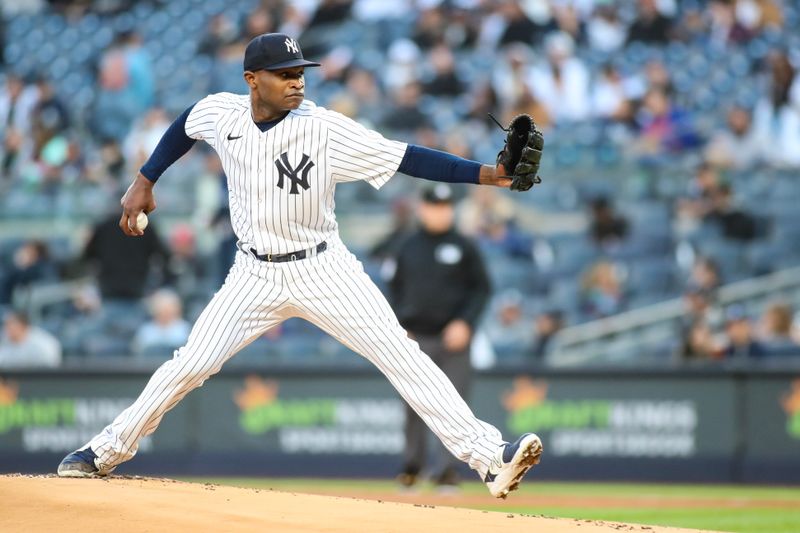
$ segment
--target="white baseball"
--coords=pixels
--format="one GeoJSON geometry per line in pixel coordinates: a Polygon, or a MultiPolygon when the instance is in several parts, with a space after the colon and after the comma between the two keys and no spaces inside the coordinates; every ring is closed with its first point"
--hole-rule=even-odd
{"type": "Polygon", "coordinates": [[[144,231],[148,224],[148,218],[145,212],[141,211],[138,215],[136,219],[136,226],[139,230],[144,231]]]}

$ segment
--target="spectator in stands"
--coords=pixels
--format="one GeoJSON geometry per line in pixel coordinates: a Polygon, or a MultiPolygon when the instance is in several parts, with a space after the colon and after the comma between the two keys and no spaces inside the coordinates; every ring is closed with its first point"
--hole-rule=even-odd
{"type": "Polygon", "coordinates": [[[672,21],[661,13],[657,5],[656,0],[639,0],[637,4],[638,8],[636,17],[628,30],[627,43],[638,41],[648,44],[663,44],[667,43],[670,37],[672,26],[672,21]]]}
{"type": "Polygon", "coordinates": [[[4,321],[3,335],[0,339],[0,369],[23,368],[58,367],[61,363],[61,347],[58,341],[50,334],[44,330],[31,324],[26,314],[19,311],[10,311],[5,314],[4,321]]]}
{"type": "Polygon", "coordinates": [[[701,321],[697,321],[689,324],[683,335],[680,351],[680,356],[683,361],[704,361],[715,360],[719,358],[719,354],[716,346],[714,342],[714,334],[708,323],[701,321]]]}
{"type": "Polygon", "coordinates": [[[763,156],[767,163],[776,167],[800,168],[800,152],[797,148],[800,144],[800,77],[796,76],[795,69],[785,52],[772,52],[768,58],[768,94],[759,101],[754,112],[754,128],[761,147],[763,156]]]}
{"type": "Polygon", "coordinates": [[[510,106],[505,108],[502,114],[502,119],[505,124],[509,123],[517,116],[521,114],[528,114],[533,118],[539,128],[544,131],[548,130],[553,124],[552,118],[546,107],[535,97],[529,87],[523,86],[518,95],[517,100],[513,101],[510,106]]]}
{"type": "Polygon", "coordinates": [[[211,72],[209,76],[208,84],[210,92],[236,92],[240,90],[241,82],[241,67],[242,55],[246,46],[246,42],[241,39],[237,39],[226,44],[218,49],[217,53],[214,59],[211,72]],[[236,76],[232,75],[236,72],[236,76]]]}
{"type": "Polygon", "coordinates": [[[443,44],[454,50],[473,46],[477,37],[477,28],[472,16],[473,14],[467,6],[459,7],[437,5],[422,8],[417,19],[415,28],[412,35],[414,42],[422,49],[427,50],[438,44],[443,44]]]}
{"type": "Polygon", "coordinates": [[[713,298],[721,284],[721,277],[718,265],[712,258],[699,256],[694,262],[687,285],[702,291],[713,298]]]}
{"type": "Polygon", "coordinates": [[[446,131],[444,134],[444,139],[442,145],[445,152],[453,154],[466,159],[475,159],[467,137],[463,129],[457,126],[450,130],[446,131]]]}
{"type": "Polygon", "coordinates": [[[562,312],[557,309],[549,309],[538,314],[534,320],[534,340],[532,350],[532,355],[536,358],[540,360],[548,356],[551,351],[553,338],[564,326],[564,317],[562,312]]]}
{"type": "Polygon", "coordinates": [[[447,26],[444,37],[444,42],[454,50],[472,50],[476,47],[479,30],[479,22],[475,20],[471,7],[467,4],[463,4],[452,8],[448,11],[447,26]]]}
{"type": "Polygon", "coordinates": [[[600,50],[604,52],[612,52],[617,50],[624,45],[626,38],[626,28],[618,14],[617,7],[612,3],[601,4],[596,3],[594,11],[587,24],[587,34],[589,46],[593,49],[600,50]]]}
{"type": "Polygon", "coordinates": [[[476,103],[480,105],[480,109],[471,111],[472,116],[481,119],[485,118],[485,113],[494,112],[498,105],[507,108],[518,102],[528,86],[528,79],[530,75],[530,67],[531,49],[526,45],[519,43],[514,43],[505,48],[491,72],[491,87],[486,87],[478,92],[476,103]]]}
{"type": "Polygon", "coordinates": [[[57,271],[56,266],[50,258],[47,244],[40,240],[31,240],[24,243],[14,252],[11,265],[8,271],[0,274],[0,304],[8,304],[12,302],[12,297],[17,289],[27,287],[38,282],[57,280],[57,271]]]}
{"type": "Polygon", "coordinates": [[[758,337],[764,347],[766,356],[795,356],[800,355],[800,347],[792,337],[792,326],[793,314],[792,309],[788,304],[781,302],[776,302],[769,305],[764,311],[760,320],[758,337]]]}
{"type": "Polygon", "coordinates": [[[93,227],[88,241],[81,255],[81,259],[96,269],[99,284],[104,303],[108,300],[136,303],[143,297],[151,275],[157,272],[153,269],[157,264],[162,280],[166,277],[166,266],[168,262],[168,252],[158,235],[158,231],[151,219],[147,232],[139,238],[133,239],[126,237],[119,227],[119,215],[115,209],[93,227]]]}
{"type": "Polygon", "coordinates": [[[410,83],[396,91],[394,94],[394,106],[389,111],[382,121],[384,127],[396,132],[401,133],[411,134],[420,129],[425,128],[430,126],[430,118],[419,109],[420,87],[418,83],[410,83]]]}
{"type": "Polygon", "coordinates": [[[318,72],[319,78],[318,87],[322,90],[329,90],[334,91],[342,87],[342,85],[348,77],[350,69],[353,67],[354,54],[352,49],[348,46],[344,45],[339,45],[330,50],[321,61],[321,66],[318,72]]]}
{"type": "Polygon", "coordinates": [[[35,157],[40,157],[48,142],[58,135],[66,133],[71,124],[68,110],[57,94],[54,87],[44,75],[37,78],[36,86],[39,92],[39,98],[31,113],[31,122],[35,157]]]}
{"type": "MultiPolygon", "coordinates": [[[[247,42],[259,35],[277,30],[271,11],[262,6],[256,6],[247,16],[244,25],[243,33],[240,40],[247,42]]],[[[297,32],[292,32],[299,34],[300,27],[297,32]]]]}
{"type": "Polygon", "coordinates": [[[85,159],[80,147],[80,143],[70,141],[65,135],[56,135],[46,141],[39,152],[34,154],[35,159],[20,172],[20,176],[31,186],[44,197],[48,199],[57,197],[62,185],[80,182],[86,174],[85,167],[85,159]]]}
{"type": "Polygon", "coordinates": [[[481,128],[486,131],[495,128],[496,126],[489,116],[489,113],[497,114],[499,103],[499,98],[489,79],[478,83],[472,88],[468,98],[467,109],[465,119],[473,126],[477,129],[481,128]]]}
{"type": "Polygon", "coordinates": [[[752,117],[748,110],[739,106],[735,106],[727,113],[727,125],[726,129],[716,131],[712,136],[707,145],[704,152],[706,161],[717,167],[739,171],[751,169],[759,162],[761,149],[756,131],[752,128],[752,117]]]}
{"type": "Polygon", "coordinates": [[[492,188],[484,187],[471,187],[467,196],[459,205],[458,224],[461,231],[470,236],[474,237],[487,232],[492,221],[513,219],[515,215],[515,204],[509,197],[499,193],[492,188]]]}
{"type": "Polygon", "coordinates": [[[374,125],[384,111],[385,103],[383,96],[373,73],[368,70],[357,67],[349,68],[343,91],[352,98],[353,98],[357,105],[357,115],[362,119],[374,125]]]}
{"type": "Polygon", "coordinates": [[[580,307],[583,314],[589,319],[596,319],[606,317],[622,311],[625,306],[625,299],[624,290],[615,265],[610,262],[602,260],[597,262],[586,271],[582,277],[580,295],[580,307]]]}
{"type": "Polygon", "coordinates": [[[155,96],[155,83],[150,56],[144,47],[141,35],[135,31],[128,31],[121,34],[119,40],[125,59],[127,74],[127,85],[125,97],[131,99],[134,103],[138,113],[142,113],[153,105],[155,96]]]}
{"type": "Polygon", "coordinates": [[[418,47],[411,41],[407,39],[399,39],[392,43],[387,53],[388,58],[388,62],[383,69],[383,84],[387,91],[394,94],[411,84],[416,84],[419,79],[419,70],[421,53],[418,47]]]}
{"type": "Polygon", "coordinates": [[[447,27],[447,22],[443,8],[440,5],[427,8],[421,9],[416,21],[414,30],[411,38],[420,49],[427,50],[438,44],[445,42],[445,35],[447,27]]]}
{"type": "Polygon", "coordinates": [[[92,159],[88,162],[87,172],[83,179],[93,183],[115,187],[121,182],[123,177],[127,177],[127,165],[120,144],[116,139],[111,138],[107,138],[102,140],[92,159]]]}
{"type": "MultiPolygon", "coordinates": [[[[202,168],[198,172],[195,179],[195,185],[194,208],[192,218],[192,226],[195,232],[196,243],[198,251],[203,255],[212,253],[218,245],[219,238],[215,231],[209,231],[216,216],[221,206],[227,202],[227,178],[223,171],[221,161],[214,150],[206,149],[202,157],[202,168]]],[[[211,271],[215,271],[215,268],[208,265],[211,271]]]]}
{"type": "Polygon", "coordinates": [[[144,47],[142,36],[134,30],[121,33],[120,40],[126,62],[128,78],[128,97],[134,100],[140,112],[145,110],[153,105],[155,96],[155,83],[150,55],[144,47]]]}
{"type": "Polygon", "coordinates": [[[679,337],[681,341],[677,354],[682,361],[694,360],[710,360],[717,359],[720,355],[719,347],[715,341],[717,330],[721,323],[720,311],[714,304],[714,296],[709,291],[697,286],[689,285],[684,294],[685,312],[679,322],[679,337]]]}
{"type": "Polygon", "coordinates": [[[760,32],[766,29],[781,30],[784,25],[784,15],[781,3],[775,0],[755,0],[746,2],[740,2],[742,9],[737,9],[737,16],[740,22],[751,31],[760,32]]]}
{"type": "Polygon", "coordinates": [[[675,91],[670,72],[666,65],[661,60],[652,60],[647,62],[644,69],[645,85],[648,90],[657,90],[662,92],[669,96],[673,96],[675,91]]]}
{"type": "Polygon", "coordinates": [[[432,78],[423,84],[424,93],[435,96],[454,97],[461,95],[466,89],[455,68],[455,60],[453,54],[448,47],[443,44],[439,44],[432,48],[429,53],[428,58],[432,72],[432,78]]]}
{"type": "Polygon", "coordinates": [[[712,0],[709,5],[708,12],[710,16],[710,27],[709,29],[710,41],[720,47],[739,44],[749,41],[752,36],[752,32],[737,19],[736,7],[736,3],[729,0],[712,0]]]}
{"type": "Polygon", "coordinates": [[[601,196],[594,199],[590,202],[590,218],[589,233],[594,243],[602,248],[606,248],[616,246],[628,235],[629,229],[629,224],[627,220],[623,215],[616,213],[610,200],[606,196],[601,196]]]}
{"type": "Polygon", "coordinates": [[[149,297],[149,309],[152,319],[144,324],[138,329],[132,342],[132,349],[135,354],[141,355],[156,354],[160,355],[167,354],[183,345],[188,338],[191,327],[189,323],[182,318],[182,305],[177,293],[169,289],[160,289],[149,297]]]}
{"type": "Polygon", "coordinates": [[[707,41],[709,34],[707,18],[700,5],[694,6],[685,6],[681,14],[681,20],[673,29],[673,40],[687,43],[692,46],[701,46],[707,41]]]}
{"type": "Polygon", "coordinates": [[[235,40],[238,35],[238,29],[234,23],[223,13],[218,13],[210,19],[204,36],[198,46],[198,53],[213,58],[223,46],[235,40]]]}
{"type": "Polygon", "coordinates": [[[25,147],[25,141],[30,137],[31,123],[31,114],[38,99],[38,92],[35,87],[27,86],[22,77],[10,71],[7,75],[4,90],[0,91],[0,130],[2,157],[0,161],[0,177],[8,177],[12,176],[20,155],[25,147]]]}
{"type": "Polygon", "coordinates": [[[718,170],[705,161],[697,166],[692,180],[689,184],[687,194],[677,202],[677,216],[681,232],[688,233],[698,228],[704,219],[714,208],[714,199],[717,195],[721,184],[718,170]]]}
{"type": "Polygon", "coordinates": [[[126,137],[122,146],[125,159],[133,173],[141,167],[155,148],[162,136],[169,126],[171,122],[163,108],[159,107],[153,107],[137,120],[126,137]]]}
{"type": "Polygon", "coordinates": [[[483,250],[497,252],[509,258],[516,258],[528,260],[532,259],[533,249],[533,237],[520,227],[514,218],[494,218],[490,216],[486,221],[482,231],[477,236],[477,240],[483,250]]]}
{"type": "Polygon", "coordinates": [[[316,27],[340,23],[349,17],[352,6],[353,0],[321,0],[317,5],[315,10],[311,16],[306,28],[308,30],[316,27]]]}
{"type": "Polygon", "coordinates": [[[730,360],[737,360],[753,358],[760,358],[766,355],[765,347],[755,338],[755,334],[753,326],[748,316],[740,306],[731,306],[726,312],[724,338],[720,350],[723,358],[730,360]]]}
{"type": "Polygon", "coordinates": [[[123,139],[134,121],[152,105],[155,97],[155,86],[150,57],[142,45],[142,39],[136,32],[128,31],[120,34],[115,43],[101,58],[99,72],[100,89],[97,96],[92,123],[94,133],[101,138],[123,139]]]}
{"type": "Polygon", "coordinates": [[[350,118],[357,119],[359,115],[359,105],[356,99],[346,92],[338,92],[331,97],[326,106],[330,110],[340,113],[350,118]]]}
{"type": "Polygon", "coordinates": [[[384,50],[402,32],[401,28],[405,27],[403,23],[410,18],[414,11],[414,4],[406,2],[387,2],[383,0],[354,0],[353,13],[356,20],[368,27],[378,28],[378,46],[384,50]]]}
{"type": "Polygon", "coordinates": [[[634,101],[640,99],[644,91],[643,83],[638,78],[623,78],[619,70],[610,63],[606,63],[602,68],[597,79],[593,85],[591,100],[592,115],[603,120],[632,125],[635,109],[634,101]]]}
{"type": "Polygon", "coordinates": [[[730,184],[722,183],[711,196],[712,208],[706,215],[704,221],[719,226],[722,235],[726,238],[741,241],[748,241],[754,239],[758,236],[758,223],[754,217],[743,209],[734,205],[732,192],[730,184]]]}
{"type": "Polygon", "coordinates": [[[498,295],[495,300],[492,311],[486,320],[484,330],[494,350],[499,357],[521,355],[531,349],[534,331],[529,318],[525,314],[523,306],[524,302],[522,294],[517,289],[509,289],[498,295]]]}
{"type": "Polygon", "coordinates": [[[519,42],[531,45],[540,43],[547,26],[531,20],[525,12],[522,5],[518,1],[501,0],[498,12],[502,18],[504,27],[500,35],[499,44],[501,46],[512,43],[519,42]]]}
{"type": "Polygon", "coordinates": [[[556,124],[580,121],[586,119],[590,112],[589,87],[589,73],[582,61],[574,55],[574,42],[567,33],[557,32],[548,36],[546,40],[547,61],[534,68],[528,79],[528,84],[537,100],[541,101],[556,124]]]}
{"type": "Polygon", "coordinates": [[[645,95],[637,117],[639,133],[642,138],[638,145],[638,151],[644,156],[658,156],[677,153],[696,147],[700,144],[701,140],[696,131],[691,114],[676,106],[668,95],[662,89],[650,89],[645,95]]]}
{"type": "Polygon", "coordinates": [[[206,261],[199,255],[194,230],[187,224],[180,223],[171,229],[169,240],[169,264],[168,269],[170,280],[174,286],[177,293],[184,302],[191,302],[195,299],[207,300],[203,289],[208,273],[206,261]]]}
{"type": "Polygon", "coordinates": [[[570,36],[575,44],[584,45],[586,41],[586,29],[585,24],[580,15],[577,8],[574,4],[554,4],[552,8],[553,12],[553,18],[558,30],[570,36]]]}

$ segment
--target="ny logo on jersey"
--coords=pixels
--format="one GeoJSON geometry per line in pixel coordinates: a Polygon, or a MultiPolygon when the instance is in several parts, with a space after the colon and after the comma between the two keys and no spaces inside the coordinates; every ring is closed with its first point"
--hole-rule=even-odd
{"type": "Polygon", "coordinates": [[[305,190],[309,189],[308,172],[315,166],[314,162],[310,160],[310,156],[303,154],[301,159],[297,167],[292,167],[288,160],[288,155],[285,151],[275,162],[278,172],[278,178],[277,187],[283,189],[284,187],[284,177],[291,181],[291,185],[290,194],[299,194],[297,187],[299,185],[305,190]]]}
{"type": "Polygon", "coordinates": [[[286,37],[288,38],[285,40],[285,44],[287,48],[287,52],[292,52],[296,54],[299,52],[299,48],[298,43],[294,39],[286,37]]]}

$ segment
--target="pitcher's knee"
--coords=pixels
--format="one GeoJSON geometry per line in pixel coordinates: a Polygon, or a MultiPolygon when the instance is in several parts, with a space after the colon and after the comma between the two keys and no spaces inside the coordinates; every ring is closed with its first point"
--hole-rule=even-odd
{"type": "Polygon", "coordinates": [[[170,375],[173,383],[178,387],[194,386],[195,387],[200,386],[206,379],[220,370],[221,365],[216,362],[221,358],[217,358],[212,354],[190,354],[187,350],[185,346],[175,351],[174,357],[163,364],[161,369],[170,375]]]}

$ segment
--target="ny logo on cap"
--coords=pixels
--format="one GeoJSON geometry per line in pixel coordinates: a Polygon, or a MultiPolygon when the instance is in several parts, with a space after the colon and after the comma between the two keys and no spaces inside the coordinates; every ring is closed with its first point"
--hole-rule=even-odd
{"type": "Polygon", "coordinates": [[[287,52],[291,52],[295,53],[295,54],[299,52],[299,48],[298,44],[294,39],[286,37],[285,44],[287,48],[287,52]]]}
{"type": "Polygon", "coordinates": [[[293,168],[289,162],[287,152],[285,152],[274,162],[277,168],[278,174],[277,188],[284,189],[284,178],[288,178],[291,183],[291,188],[288,194],[299,194],[298,184],[305,190],[309,189],[308,173],[315,165],[308,155],[302,154],[301,160],[297,166],[293,168]]]}

